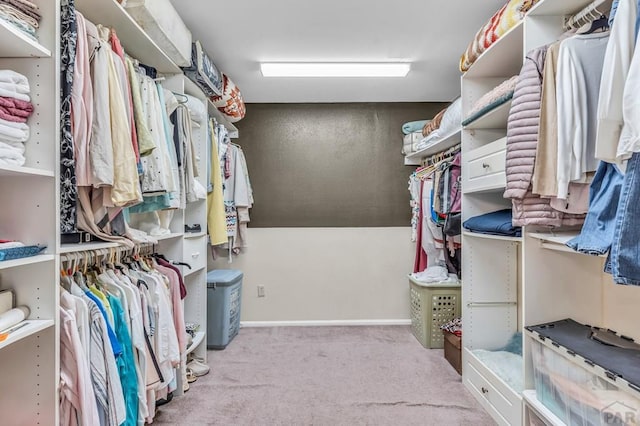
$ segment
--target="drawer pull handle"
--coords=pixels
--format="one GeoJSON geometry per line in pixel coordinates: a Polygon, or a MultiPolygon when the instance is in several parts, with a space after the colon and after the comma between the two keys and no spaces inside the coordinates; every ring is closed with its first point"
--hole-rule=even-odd
{"type": "Polygon", "coordinates": [[[482,167],[485,169],[491,168],[490,167],[490,165],[486,163],[482,163],[482,167]]]}
{"type": "Polygon", "coordinates": [[[200,255],[200,253],[199,252],[195,252],[191,254],[192,258],[197,259],[200,255]]]}
{"type": "Polygon", "coordinates": [[[483,394],[486,394],[490,391],[484,387],[482,387],[481,390],[483,394]]]}

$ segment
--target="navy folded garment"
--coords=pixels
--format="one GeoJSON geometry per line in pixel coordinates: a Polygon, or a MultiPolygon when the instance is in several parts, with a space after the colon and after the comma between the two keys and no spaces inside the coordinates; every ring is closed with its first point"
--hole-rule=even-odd
{"type": "Polygon", "coordinates": [[[512,236],[517,237],[521,236],[521,228],[512,226],[512,209],[505,209],[499,211],[493,212],[470,218],[463,223],[464,228],[472,232],[490,235],[507,236],[512,236]]]}

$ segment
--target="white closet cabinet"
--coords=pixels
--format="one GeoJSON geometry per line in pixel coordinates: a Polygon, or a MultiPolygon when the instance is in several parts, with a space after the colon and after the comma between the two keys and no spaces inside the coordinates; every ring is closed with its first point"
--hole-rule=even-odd
{"type": "MultiPolygon", "coordinates": [[[[60,59],[60,0],[33,0],[39,5],[42,15],[36,43],[0,19],[0,69],[12,69],[28,77],[35,111],[28,122],[32,134],[26,145],[26,163],[24,167],[0,167],[0,196],[4,203],[0,211],[0,237],[30,244],[47,244],[47,250],[39,256],[0,262],[0,290],[12,289],[16,296],[15,305],[28,305],[31,311],[28,324],[0,343],[0,401],[1,423],[9,425],[59,425],[59,372],[60,356],[59,333],[59,286],[60,254],[119,247],[117,243],[91,243],[61,246],[59,234],[60,59]]],[[[171,258],[189,263],[193,269],[183,269],[188,295],[185,301],[186,321],[200,324],[200,330],[190,351],[196,351],[199,356],[206,359],[206,294],[206,200],[188,204],[186,210],[175,211],[170,228],[172,233],[159,239],[157,250],[171,258]],[[184,234],[184,223],[201,225],[202,233],[184,234]]],[[[76,7],[88,20],[114,28],[128,54],[157,69],[166,79],[163,83],[168,89],[198,97],[219,122],[227,126],[233,138],[238,136],[238,130],[223,117],[194,85],[183,76],[182,72],[115,0],[76,0],[76,7]]],[[[207,186],[207,128],[193,128],[200,183],[207,186]]]]}
{"type": "MultiPolygon", "coordinates": [[[[610,276],[603,273],[604,258],[581,255],[563,245],[578,232],[553,234],[548,230],[525,227],[522,238],[506,238],[463,233],[463,346],[463,383],[500,426],[528,424],[531,412],[524,413],[522,393],[515,390],[482,362],[473,352],[478,349],[496,350],[506,345],[514,333],[522,331],[524,327],[567,318],[572,318],[582,323],[609,328],[636,339],[640,339],[639,322],[640,289],[614,285],[610,276]]],[[[482,55],[462,79],[463,116],[468,114],[475,101],[503,81],[519,73],[526,51],[556,41],[561,34],[565,17],[573,15],[589,4],[592,0],[541,0],[520,23],[482,55]]],[[[463,159],[463,182],[467,183],[477,173],[470,160],[475,152],[481,152],[487,158],[499,155],[500,144],[489,145],[506,135],[508,106],[493,112],[463,129],[462,139],[463,159]]],[[[495,179],[489,185],[463,187],[463,219],[509,207],[511,202],[503,198],[504,182],[498,185],[495,179]]],[[[535,408],[536,415],[552,425],[561,424],[535,398],[530,340],[525,335],[520,375],[523,382],[528,405],[535,408]]]]}
{"type": "Polygon", "coordinates": [[[58,416],[58,396],[57,392],[59,355],[58,330],[58,260],[56,253],[58,242],[58,183],[56,177],[58,173],[59,119],[59,75],[58,54],[59,2],[55,0],[39,1],[42,15],[39,42],[33,41],[4,21],[0,21],[0,68],[14,70],[28,77],[35,111],[28,122],[32,136],[25,145],[27,162],[24,167],[0,167],[0,197],[4,201],[0,211],[0,238],[22,241],[27,244],[47,244],[47,249],[42,255],[17,260],[0,262],[0,290],[12,289],[16,296],[15,304],[30,306],[29,324],[0,342],[0,411],[3,424],[20,425],[51,425],[56,423],[58,416]]]}

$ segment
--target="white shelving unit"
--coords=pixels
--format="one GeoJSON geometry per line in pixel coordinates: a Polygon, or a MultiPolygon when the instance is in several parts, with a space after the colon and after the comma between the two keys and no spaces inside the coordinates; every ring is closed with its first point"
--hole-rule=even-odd
{"type": "Polygon", "coordinates": [[[186,353],[190,354],[195,350],[200,347],[201,347],[201,345],[204,341],[206,337],[206,333],[201,331],[199,331],[195,333],[195,338],[194,336],[192,344],[189,348],[188,346],[186,353]]]}
{"type": "Polygon", "coordinates": [[[494,235],[484,234],[467,231],[463,231],[463,235],[470,238],[486,239],[491,240],[501,241],[514,242],[519,242],[523,241],[521,237],[513,237],[494,235]]]}
{"type": "Polygon", "coordinates": [[[0,262],[0,270],[8,269],[40,263],[53,261],[55,258],[55,256],[51,254],[45,255],[40,255],[18,259],[4,261],[0,262]]]}
{"type": "Polygon", "coordinates": [[[425,148],[415,152],[405,157],[405,165],[420,165],[422,160],[427,157],[438,153],[453,147],[461,142],[461,129],[444,136],[444,137],[425,148]]]}
{"type": "Polygon", "coordinates": [[[0,57],[7,58],[30,58],[28,57],[44,58],[51,57],[51,51],[42,45],[37,41],[29,37],[13,25],[4,20],[0,20],[0,37],[3,41],[0,47],[0,57]]]}
{"type": "Polygon", "coordinates": [[[230,138],[234,139],[239,137],[239,132],[236,126],[227,119],[215,106],[211,100],[207,100],[208,104],[208,111],[210,116],[216,119],[218,123],[224,125],[229,132],[230,138]]]}
{"type": "MultiPolygon", "coordinates": [[[[610,276],[603,272],[604,258],[579,254],[564,245],[580,231],[552,232],[525,226],[522,238],[499,238],[463,232],[463,345],[463,383],[499,425],[509,426],[527,424],[532,412],[549,425],[563,425],[535,397],[530,340],[523,337],[522,376],[526,390],[521,394],[512,389],[472,353],[474,349],[496,350],[504,346],[514,333],[522,331],[524,327],[568,318],[584,323],[612,329],[637,340],[640,336],[636,325],[640,319],[637,308],[640,303],[640,292],[635,288],[614,285],[610,276]]],[[[564,32],[562,27],[565,17],[573,15],[589,4],[591,0],[541,0],[523,20],[485,52],[462,78],[463,117],[478,99],[498,84],[519,72],[527,51],[554,42],[564,32]]],[[[470,176],[469,154],[505,136],[509,106],[505,105],[482,117],[462,130],[463,182],[470,176]]],[[[463,220],[485,213],[511,207],[511,202],[502,197],[503,186],[485,191],[466,191],[463,183],[463,220]]]]}
{"type": "Polygon", "coordinates": [[[466,126],[465,129],[473,130],[480,129],[503,129],[505,124],[507,121],[512,102],[509,101],[493,109],[466,126]]]}
{"type": "Polygon", "coordinates": [[[11,333],[4,341],[0,341],[0,350],[21,340],[27,338],[55,325],[55,320],[29,320],[24,322],[24,323],[20,329],[16,329],[16,331],[11,333]]]}
{"type": "MultiPolygon", "coordinates": [[[[157,249],[168,257],[189,264],[191,268],[181,267],[187,291],[185,302],[185,321],[200,324],[198,339],[190,348],[190,352],[194,352],[201,358],[206,359],[206,345],[201,344],[206,340],[206,267],[208,242],[206,233],[207,215],[206,199],[187,204],[186,210],[176,211],[170,226],[171,234],[156,237],[159,243],[157,249]],[[184,226],[199,223],[204,231],[196,233],[184,233],[184,226]]],[[[199,99],[207,113],[228,129],[232,138],[239,137],[239,131],[213,104],[194,83],[183,75],[181,70],[145,32],[116,0],[76,0],[76,7],[89,21],[114,28],[126,52],[143,63],[154,67],[166,78],[162,83],[164,87],[176,93],[189,95],[199,99]]],[[[208,124],[198,125],[194,124],[192,128],[196,156],[200,173],[198,179],[205,188],[208,184],[207,171],[207,146],[210,142],[208,135],[208,124]]],[[[71,253],[89,250],[107,249],[118,247],[119,243],[103,242],[68,245],[61,248],[61,253],[71,253]]]]}
{"type": "Polygon", "coordinates": [[[114,28],[127,53],[145,64],[155,67],[160,73],[168,75],[181,74],[181,70],[169,57],[151,38],[144,30],[126,11],[116,0],[76,0],[75,5],[77,10],[81,12],[87,19],[97,24],[102,24],[114,28]]]}
{"type": "Polygon", "coordinates": [[[31,312],[24,325],[0,342],[0,381],[4,390],[0,403],[3,424],[20,425],[56,425],[58,420],[59,335],[58,306],[59,261],[57,257],[59,216],[58,202],[59,92],[58,37],[60,0],[37,1],[42,15],[37,42],[4,21],[0,21],[0,68],[14,70],[26,76],[29,81],[34,112],[28,121],[31,137],[25,144],[26,164],[22,167],[0,167],[0,195],[4,202],[0,212],[0,236],[4,239],[18,240],[25,243],[46,245],[47,249],[41,255],[25,258],[0,262],[0,290],[14,290],[16,306],[27,305],[31,312]]]}
{"type": "MultiPolygon", "coordinates": [[[[197,356],[206,360],[207,356],[206,345],[207,317],[207,289],[206,276],[208,241],[206,232],[207,216],[207,206],[206,201],[198,201],[188,205],[185,215],[185,223],[190,226],[197,224],[201,225],[202,232],[184,234],[183,257],[184,261],[190,265],[191,270],[183,266],[182,270],[188,292],[185,302],[185,320],[200,326],[192,345],[189,349],[189,353],[193,353],[197,356]]],[[[198,164],[199,175],[197,179],[206,189],[209,180],[207,176],[207,155],[209,155],[207,148],[209,141],[208,123],[203,123],[200,127],[194,126],[192,130],[195,153],[198,164]]],[[[199,99],[211,115],[212,103],[197,86],[190,80],[183,75],[184,93],[199,99]]],[[[235,131],[228,128],[230,132],[235,131]]]]}

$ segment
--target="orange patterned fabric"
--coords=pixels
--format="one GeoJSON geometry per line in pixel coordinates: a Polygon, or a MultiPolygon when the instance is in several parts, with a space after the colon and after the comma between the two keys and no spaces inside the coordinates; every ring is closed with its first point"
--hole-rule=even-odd
{"type": "Polygon", "coordinates": [[[522,20],[527,12],[539,1],[537,0],[509,0],[499,11],[495,13],[487,23],[479,30],[474,38],[461,58],[460,65],[461,72],[467,72],[478,58],[501,37],[522,20]]]}
{"type": "Polygon", "coordinates": [[[425,137],[432,133],[433,131],[437,130],[440,126],[444,115],[447,110],[447,108],[446,108],[441,111],[429,122],[425,125],[422,131],[423,137],[425,137]]]}
{"type": "Polygon", "coordinates": [[[226,74],[223,74],[223,92],[222,96],[215,96],[211,97],[211,100],[218,109],[220,111],[228,118],[230,122],[236,122],[244,118],[246,111],[246,107],[240,90],[226,74]]]}

